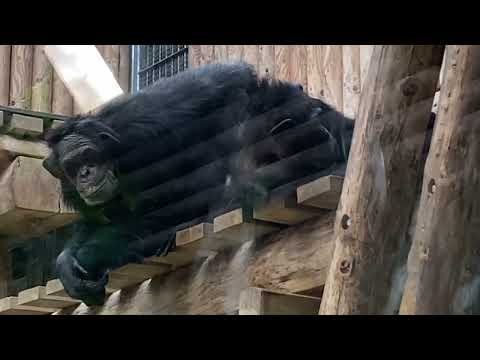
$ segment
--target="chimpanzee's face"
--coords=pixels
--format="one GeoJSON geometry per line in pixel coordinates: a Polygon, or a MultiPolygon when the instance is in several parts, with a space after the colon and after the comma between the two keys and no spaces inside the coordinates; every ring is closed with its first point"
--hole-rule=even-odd
{"type": "Polygon", "coordinates": [[[67,181],[76,188],[77,191],[86,204],[91,206],[100,205],[107,202],[116,196],[118,191],[118,181],[114,172],[114,165],[103,157],[101,149],[93,140],[79,134],[74,133],[64,137],[55,147],[55,153],[44,161],[44,167],[55,176],[67,181]]]}

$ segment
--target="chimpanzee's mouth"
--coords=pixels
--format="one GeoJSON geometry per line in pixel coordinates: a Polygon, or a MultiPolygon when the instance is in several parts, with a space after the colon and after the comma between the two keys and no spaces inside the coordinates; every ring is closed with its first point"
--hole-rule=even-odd
{"type": "Polygon", "coordinates": [[[87,205],[94,206],[101,205],[115,198],[118,193],[118,181],[113,172],[109,170],[106,174],[104,178],[100,183],[96,185],[94,190],[86,194],[80,194],[87,205]]]}

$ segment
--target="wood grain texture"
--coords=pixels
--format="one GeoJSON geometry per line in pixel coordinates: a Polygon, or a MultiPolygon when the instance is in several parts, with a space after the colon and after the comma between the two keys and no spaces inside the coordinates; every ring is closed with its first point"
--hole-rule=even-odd
{"type": "Polygon", "coordinates": [[[122,89],[126,93],[128,93],[130,89],[131,66],[130,45],[119,45],[119,73],[118,77],[119,83],[122,89]]]}
{"type": "Polygon", "coordinates": [[[241,291],[250,286],[254,286],[276,291],[294,293],[310,290],[323,285],[332,251],[332,227],[333,215],[329,215],[273,235],[268,239],[258,242],[250,241],[233,251],[218,253],[202,263],[180,268],[173,272],[154,279],[135,288],[112,294],[103,307],[88,308],[82,304],[73,311],[64,311],[65,314],[72,313],[76,315],[99,314],[231,314],[239,309],[239,299],[241,291]]]}
{"type": "Polygon", "coordinates": [[[324,97],[327,103],[335,107],[337,110],[342,111],[343,107],[343,66],[342,45],[324,45],[322,51],[322,71],[324,78],[323,85],[324,97]]]}
{"type": "Polygon", "coordinates": [[[289,81],[300,84],[303,88],[306,93],[308,91],[307,82],[307,50],[305,45],[293,45],[291,51],[291,56],[289,64],[289,81]]]}
{"type": "Polygon", "coordinates": [[[119,80],[119,75],[120,53],[120,46],[118,45],[102,45],[101,48],[101,53],[104,59],[111,71],[117,81],[119,80]]]}
{"type": "Polygon", "coordinates": [[[228,45],[215,45],[214,54],[215,62],[222,63],[228,61],[228,45]]]}
{"type": "Polygon", "coordinates": [[[9,102],[10,84],[11,59],[11,45],[0,45],[0,106],[8,106],[9,102]]]}
{"type": "Polygon", "coordinates": [[[244,45],[244,53],[243,60],[247,63],[252,65],[257,72],[258,72],[259,64],[259,46],[257,45],[244,45]]]}
{"type": "Polygon", "coordinates": [[[228,45],[228,55],[229,59],[233,61],[238,60],[244,60],[244,45],[228,45]]]}
{"type": "Polygon", "coordinates": [[[446,49],[445,70],[440,92],[438,112],[429,154],[426,163],[421,196],[418,212],[412,248],[409,255],[408,276],[400,310],[400,314],[480,314],[479,296],[480,256],[480,203],[478,192],[480,185],[479,169],[480,161],[480,78],[478,71],[480,64],[480,45],[448,45],[446,49]]]}
{"type": "Polygon", "coordinates": [[[258,72],[261,77],[275,78],[275,45],[259,45],[259,60],[258,72]]]}
{"type": "Polygon", "coordinates": [[[33,56],[33,45],[12,45],[11,69],[9,106],[31,110],[32,84],[33,56]]]}
{"type": "Polygon", "coordinates": [[[342,56],[343,62],[342,66],[343,78],[343,113],[350,118],[354,119],[357,113],[360,96],[361,86],[361,75],[360,52],[360,45],[343,45],[342,50],[342,56]]]}
{"type": "Polygon", "coordinates": [[[307,45],[306,53],[307,59],[307,72],[308,94],[312,97],[322,99],[324,98],[324,80],[325,80],[323,72],[323,59],[322,50],[324,48],[320,45],[307,45]]]}
{"type": "Polygon", "coordinates": [[[53,69],[43,49],[43,45],[35,45],[33,52],[33,71],[32,78],[33,76],[32,89],[32,103],[31,107],[33,111],[46,112],[52,112],[52,98],[53,76],[53,69]]]}
{"type": "Polygon", "coordinates": [[[290,56],[291,50],[291,45],[275,45],[275,77],[276,79],[288,81],[289,77],[290,56]]]}
{"type": "Polygon", "coordinates": [[[73,113],[73,99],[68,90],[59,76],[54,72],[53,77],[52,103],[52,112],[56,114],[71,116],[73,113]]]}
{"type": "Polygon", "coordinates": [[[361,96],[359,111],[342,193],[335,223],[335,249],[322,300],[320,314],[391,314],[397,311],[400,303],[402,284],[397,278],[405,266],[409,247],[407,239],[411,218],[416,200],[418,180],[421,175],[420,161],[440,66],[442,46],[376,45],[373,52],[372,61],[365,88],[361,96]],[[411,109],[428,98],[429,106],[423,107],[423,114],[411,109]],[[428,69],[434,69],[428,78],[416,76],[428,69]]]}
{"type": "Polygon", "coordinates": [[[372,55],[372,53],[374,45],[360,45],[360,61],[361,73],[360,77],[361,83],[361,89],[363,89],[364,84],[366,80],[369,67],[372,55]]]}

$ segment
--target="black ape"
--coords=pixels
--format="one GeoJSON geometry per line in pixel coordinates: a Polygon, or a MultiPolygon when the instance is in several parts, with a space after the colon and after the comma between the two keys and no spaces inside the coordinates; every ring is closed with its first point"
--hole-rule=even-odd
{"type": "Polygon", "coordinates": [[[212,209],[219,209],[231,204],[264,195],[274,188],[312,172],[328,168],[337,163],[345,163],[348,155],[354,123],[320,100],[308,97],[298,85],[258,78],[250,66],[242,63],[208,65],[181,73],[136,94],[121,97],[108,104],[98,114],[72,118],[48,134],[47,141],[53,153],[44,161],[44,167],[61,180],[65,199],[82,213],[84,220],[75,236],[57,260],[58,274],[70,296],[81,299],[88,305],[102,303],[109,269],[156,254],[167,254],[174,246],[174,238],[167,229],[205,215],[212,209]],[[281,172],[268,164],[288,156],[292,158],[281,172]],[[287,136],[282,132],[291,129],[287,136]]]}

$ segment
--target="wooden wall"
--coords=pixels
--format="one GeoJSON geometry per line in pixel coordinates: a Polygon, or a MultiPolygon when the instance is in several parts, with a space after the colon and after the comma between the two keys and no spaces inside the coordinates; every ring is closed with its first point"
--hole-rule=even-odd
{"type": "MultiPolygon", "coordinates": [[[[78,112],[72,98],[50,64],[43,51],[42,45],[0,45],[0,105],[16,107],[30,110],[55,113],[69,116],[78,112]]],[[[130,64],[129,45],[97,45],[98,49],[108,64],[124,91],[128,91],[130,64]]]]}
{"type": "Polygon", "coordinates": [[[212,62],[219,62],[234,59],[241,59],[253,65],[261,75],[300,83],[311,96],[321,98],[349,116],[354,117],[357,109],[362,85],[366,75],[373,45],[189,45],[190,67],[212,62]]]}

